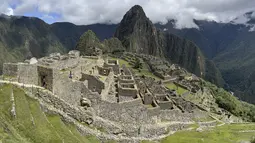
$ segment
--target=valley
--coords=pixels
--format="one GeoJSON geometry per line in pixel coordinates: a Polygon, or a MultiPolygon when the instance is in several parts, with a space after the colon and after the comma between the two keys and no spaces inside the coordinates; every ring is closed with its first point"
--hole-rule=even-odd
{"type": "Polygon", "coordinates": [[[119,24],[95,24],[83,26],[65,22],[60,22],[49,24],[38,18],[33,17],[0,15],[0,143],[11,142],[16,143],[23,142],[27,143],[52,142],[118,143],[184,143],[188,142],[201,143],[253,143],[255,139],[255,111],[253,86],[254,78],[253,42],[254,33],[253,29],[254,23],[252,11],[243,15],[246,19],[245,23],[240,23],[239,17],[229,23],[201,20],[193,20],[198,28],[188,28],[176,29],[176,20],[170,20],[166,23],[152,23],[140,5],[135,5],[125,13],[119,24]]]}

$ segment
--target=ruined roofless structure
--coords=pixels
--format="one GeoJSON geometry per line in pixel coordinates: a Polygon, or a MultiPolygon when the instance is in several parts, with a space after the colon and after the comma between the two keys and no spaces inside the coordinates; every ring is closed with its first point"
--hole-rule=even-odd
{"type": "MultiPolygon", "coordinates": [[[[175,104],[170,97],[171,96],[165,87],[150,78],[144,78],[138,77],[127,67],[119,64],[119,61],[109,57],[104,60],[99,56],[80,56],[79,51],[71,51],[67,54],[63,55],[56,53],[51,54],[47,57],[44,57],[37,60],[34,58],[22,63],[5,63],[3,67],[3,73],[4,77],[10,77],[20,83],[38,86],[50,91],[68,104],[78,108],[83,108],[85,112],[89,112],[93,118],[87,123],[94,124],[98,124],[97,117],[103,118],[105,120],[122,124],[121,129],[129,136],[136,136],[137,134],[131,131],[127,127],[132,124],[138,125],[136,126],[132,126],[132,130],[139,130],[135,127],[139,125],[154,124],[162,120],[170,121],[175,120],[184,120],[182,111],[175,104]]],[[[185,116],[185,120],[194,118],[187,112],[185,116]]],[[[149,130],[144,132],[144,135],[156,135],[149,130]]],[[[107,124],[103,126],[111,130],[107,124]]],[[[183,103],[186,101],[179,100],[183,103]]],[[[181,109],[185,110],[185,106],[181,109]]],[[[81,119],[82,117],[77,118],[81,119]]]]}

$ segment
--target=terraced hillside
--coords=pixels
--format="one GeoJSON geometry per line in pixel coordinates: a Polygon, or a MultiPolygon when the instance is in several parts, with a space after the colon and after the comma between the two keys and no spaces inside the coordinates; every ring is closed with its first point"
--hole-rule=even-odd
{"type": "MultiPolygon", "coordinates": [[[[24,93],[23,89],[18,88],[12,85],[0,85],[0,142],[11,142],[15,143],[22,142],[27,143],[52,142],[56,143],[61,142],[69,143],[70,142],[96,143],[101,142],[93,136],[87,136],[85,137],[81,135],[74,125],[68,124],[63,121],[60,116],[45,113],[37,100],[31,98],[24,93]],[[12,109],[15,106],[16,111],[14,113],[12,109]]],[[[254,138],[255,128],[255,124],[250,123],[248,124],[225,124],[224,122],[217,120],[213,118],[205,118],[207,119],[202,119],[193,124],[186,130],[171,133],[171,135],[159,141],[163,143],[185,143],[191,141],[195,143],[234,143],[238,143],[244,141],[249,141],[254,138]],[[209,126],[211,122],[213,125],[209,126]]]]}
{"type": "Polygon", "coordinates": [[[39,102],[27,96],[23,91],[23,90],[18,88],[11,85],[1,85],[0,88],[0,142],[23,143],[38,143],[44,142],[51,143],[49,142],[56,143],[60,142],[71,143],[95,143],[100,142],[92,136],[88,137],[85,137],[81,135],[74,125],[68,124],[62,121],[60,116],[52,115],[45,113],[41,108],[39,102]],[[11,112],[13,104],[15,104],[16,113],[16,117],[12,116],[11,112]],[[14,98],[13,102],[11,98],[12,94],[14,98]]]}

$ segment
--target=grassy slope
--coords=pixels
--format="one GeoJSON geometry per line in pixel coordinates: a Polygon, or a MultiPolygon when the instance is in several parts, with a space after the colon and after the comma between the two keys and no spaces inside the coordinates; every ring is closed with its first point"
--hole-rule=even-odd
{"type": "Polygon", "coordinates": [[[166,87],[170,89],[175,89],[179,95],[181,95],[189,91],[187,91],[187,90],[174,84],[175,83],[169,83],[165,84],[166,87]]]}
{"type": "Polygon", "coordinates": [[[252,137],[255,137],[255,136],[254,132],[240,132],[238,131],[247,130],[255,130],[255,124],[239,124],[233,125],[235,124],[231,125],[226,125],[219,127],[214,128],[211,130],[200,132],[194,131],[196,130],[188,131],[183,131],[175,133],[173,136],[170,136],[162,140],[162,143],[189,143],[187,142],[194,143],[237,143],[244,140],[248,141],[252,139],[252,137]]]}
{"type": "Polygon", "coordinates": [[[6,85],[0,88],[0,94],[0,138],[0,142],[10,142],[17,143],[15,142],[34,143],[44,142],[51,143],[49,142],[56,143],[60,142],[71,143],[76,142],[91,143],[95,143],[100,142],[94,137],[85,137],[81,135],[73,125],[63,123],[59,116],[53,115],[48,115],[43,112],[42,111],[38,102],[37,101],[26,96],[22,90],[15,88],[10,85],[6,85]],[[11,117],[10,113],[11,107],[10,97],[12,88],[14,88],[14,94],[16,107],[16,111],[17,115],[15,119],[11,117]]]}
{"type": "MultiPolygon", "coordinates": [[[[136,69],[133,69],[137,75],[143,75],[154,78],[157,80],[158,80],[160,79],[148,70],[150,69],[145,68],[147,67],[143,65],[142,69],[140,69],[140,71],[136,69]]],[[[119,60],[119,63],[120,67],[123,65],[127,66],[125,67],[133,68],[133,66],[129,64],[129,62],[125,60],[117,58],[109,57],[110,59],[119,60]]]]}

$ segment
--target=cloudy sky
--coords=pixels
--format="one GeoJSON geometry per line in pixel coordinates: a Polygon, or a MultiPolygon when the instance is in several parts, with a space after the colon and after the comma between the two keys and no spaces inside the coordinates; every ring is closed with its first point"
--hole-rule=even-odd
{"type": "Polygon", "coordinates": [[[78,25],[84,25],[96,23],[119,23],[123,16],[132,6],[137,4],[141,5],[149,18],[154,22],[160,22],[165,23],[169,19],[177,19],[177,27],[181,28],[184,27],[196,27],[192,20],[193,18],[201,20],[205,19],[226,22],[233,19],[235,17],[243,14],[247,12],[255,9],[255,0],[0,0],[0,12],[9,15],[21,15],[38,17],[46,21],[47,23],[51,23],[61,21],[65,21],[74,23],[78,25]]]}

